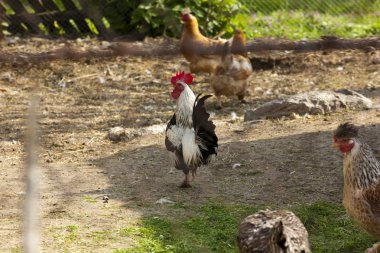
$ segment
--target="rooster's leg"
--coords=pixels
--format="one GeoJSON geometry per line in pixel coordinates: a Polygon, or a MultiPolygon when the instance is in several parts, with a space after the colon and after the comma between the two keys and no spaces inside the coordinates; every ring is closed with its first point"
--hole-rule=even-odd
{"type": "Polygon", "coordinates": [[[222,109],[221,97],[219,96],[217,96],[216,101],[217,99],[216,103],[216,107],[214,107],[218,110],[222,109]]]}
{"type": "Polygon", "coordinates": [[[192,174],[192,181],[194,181],[196,174],[197,168],[196,167],[191,170],[192,174]]]}
{"type": "Polygon", "coordinates": [[[367,253],[380,253],[380,242],[379,242],[375,244],[370,248],[369,248],[364,252],[367,253]]]}
{"type": "Polygon", "coordinates": [[[244,94],[238,94],[237,96],[240,101],[242,104],[246,104],[247,102],[244,98],[244,94]]]}
{"type": "Polygon", "coordinates": [[[189,184],[190,179],[189,181],[190,176],[188,172],[186,175],[185,173],[185,179],[181,185],[179,186],[182,188],[187,188],[191,187],[190,182],[189,184]]]}

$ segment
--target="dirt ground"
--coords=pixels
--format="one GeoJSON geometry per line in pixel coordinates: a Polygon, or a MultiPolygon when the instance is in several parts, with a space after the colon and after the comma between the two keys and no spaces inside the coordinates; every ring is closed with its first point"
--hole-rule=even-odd
{"type": "MultiPolygon", "coordinates": [[[[25,196],[24,181],[24,145],[25,123],[30,94],[40,95],[40,142],[39,159],[41,170],[40,184],[43,252],[109,252],[113,249],[133,247],[134,241],[119,234],[120,229],[132,226],[144,215],[185,216],[186,210],[176,211],[154,202],[164,197],[178,203],[196,205],[211,201],[278,207],[285,207],[322,200],[339,203],[341,198],[342,180],[342,155],[331,147],[331,134],[340,122],[351,121],[362,126],[361,132],[373,149],[380,150],[380,109],[361,111],[343,111],[328,115],[308,116],[295,119],[266,120],[250,123],[243,122],[244,111],[276,98],[305,91],[346,88],[355,90],[373,99],[375,104],[380,104],[380,51],[347,51],[294,54],[289,52],[269,56],[283,59],[275,68],[263,70],[256,69],[250,80],[248,103],[242,106],[236,99],[224,99],[222,110],[215,110],[215,100],[211,98],[207,106],[217,127],[220,148],[217,159],[208,166],[200,169],[191,189],[182,189],[178,187],[183,179],[183,173],[173,169],[164,145],[164,127],[174,111],[174,103],[170,96],[170,78],[177,70],[188,69],[188,65],[182,57],[164,58],[121,57],[109,59],[43,62],[34,65],[2,64],[0,76],[0,183],[1,252],[19,252],[21,243],[22,219],[22,202],[25,196]],[[116,125],[127,128],[128,138],[115,144],[107,139],[108,130],[116,125]],[[70,228],[74,226],[78,228],[74,240],[70,228]],[[236,121],[230,115],[234,112],[237,116],[236,121]],[[106,195],[109,199],[107,204],[103,199],[106,195]]],[[[1,43],[1,52],[29,52],[53,50],[61,45],[61,41],[47,41],[39,39],[22,40],[1,43]]],[[[206,75],[195,75],[194,93],[212,93],[206,75]]],[[[77,48],[103,47],[103,43],[90,39],[70,42],[77,48]]],[[[265,60],[269,55],[257,55],[265,60]]]]}

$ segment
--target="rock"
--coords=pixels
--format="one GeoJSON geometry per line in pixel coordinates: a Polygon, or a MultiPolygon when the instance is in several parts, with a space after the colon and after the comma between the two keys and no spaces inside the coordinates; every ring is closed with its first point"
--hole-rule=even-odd
{"type": "Polygon", "coordinates": [[[154,203],[158,204],[172,204],[176,203],[166,198],[162,198],[160,199],[154,203]]]}
{"type": "Polygon", "coordinates": [[[106,79],[104,77],[100,76],[97,77],[99,83],[103,85],[106,84],[106,79]]]}
{"type": "Polygon", "coordinates": [[[104,196],[102,197],[103,203],[108,203],[109,199],[109,197],[108,196],[104,196]]]}
{"type": "Polygon", "coordinates": [[[13,82],[14,80],[14,78],[13,78],[11,73],[10,72],[6,72],[4,74],[3,72],[0,76],[0,79],[7,82],[13,82]]]}
{"type": "Polygon", "coordinates": [[[146,127],[136,128],[126,128],[125,131],[125,138],[129,140],[139,136],[146,135],[154,135],[159,134],[165,132],[166,126],[166,124],[154,124],[156,125],[151,125],[146,127]]]}
{"type": "Polygon", "coordinates": [[[143,129],[142,130],[147,134],[157,134],[165,132],[166,126],[167,128],[166,124],[156,124],[154,125],[153,125],[146,127],[143,129]]]}
{"type": "Polygon", "coordinates": [[[153,123],[158,124],[162,124],[163,123],[161,119],[159,118],[154,118],[152,121],[153,123]]]}
{"type": "Polygon", "coordinates": [[[244,121],[250,121],[265,118],[273,118],[290,117],[295,114],[302,115],[309,114],[313,115],[318,114],[324,114],[336,111],[340,109],[368,109],[372,108],[372,101],[368,98],[357,92],[351,90],[343,89],[344,90],[332,91],[313,91],[299,94],[268,102],[259,107],[254,110],[248,110],[245,112],[244,121]]]}
{"type": "Polygon", "coordinates": [[[230,122],[235,122],[238,118],[236,113],[235,112],[231,112],[230,116],[231,114],[231,118],[230,122]]]}
{"type": "Polygon", "coordinates": [[[111,141],[117,142],[122,140],[122,139],[126,137],[125,129],[121,127],[114,127],[109,130],[108,137],[111,141]]]}
{"type": "Polygon", "coordinates": [[[290,119],[298,119],[302,117],[298,114],[293,112],[289,115],[290,119]]]}
{"type": "Polygon", "coordinates": [[[101,45],[103,48],[107,48],[111,46],[111,43],[107,41],[103,41],[102,40],[101,45]]]}

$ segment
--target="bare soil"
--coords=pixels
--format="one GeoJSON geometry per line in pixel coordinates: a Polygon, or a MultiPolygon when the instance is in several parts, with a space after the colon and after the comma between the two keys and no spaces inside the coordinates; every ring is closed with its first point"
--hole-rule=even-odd
{"type": "MultiPolygon", "coordinates": [[[[18,252],[21,246],[23,200],[25,195],[24,172],[24,139],[28,104],[32,93],[41,97],[39,110],[40,142],[39,159],[41,170],[40,188],[41,194],[42,242],[43,252],[109,252],[113,249],[131,247],[134,243],[130,238],[120,236],[120,230],[132,226],[144,215],[161,215],[178,218],[188,215],[186,209],[176,210],[154,202],[164,197],[178,203],[196,205],[211,201],[233,204],[238,203],[285,208],[290,206],[318,201],[340,203],[342,184],[342,155],[331,147],[331,134],[340,122],[351,121],[361,126],[362,135],[375,150],[380,150],[380,110],[354,111],[347,110],[328,115],[308,116],[291,119],[269,120],[247,123],[243,122],[244,111],[281,96],[312,90],[333,90],[341,88],[353,89],[371,98],[376,104],[380,104],[380,78],[379,51],[367,51],[324,52],[295,54],[289,52],[254,56],[264,59],[269,57],[281,59],[280,64],[265,70],[257,69],[250,79],[248,104],[240,104],[237,99],[224,99],[222,110],[215,110],[215,100],[211,98],[207,105],[217,126],[220,148],[216,160],[208,166],[200,168],[192,188],[182,190],[178,187],[183,179],[183,173],[173,169],[164,145],[163,129],[173,113],[174,103],[170,97],[170,78],[176,71],[189,68],[183,57],[161,58],[122,57],[108,59],[43,62],[32,65],[22,65],[15,63],[2,64],[0,76],[0,183],[1,252],[18,252]],[[116,125],[127,128],[129,135],[124,141],[114,143],[107,139],[108,130],[116,125]],[[102,199],[106,196],[110,199],[107,203],[102,199]],[[74,234],[69,228],[77,227],[74,234]],[[236,112],[237,120],[230,116],[236,112]]],[[[40,52],[59,48],[63,42],[37,39],[22,39],[11,43],[3,42],[0,51],[5,52],[40,52]]],[[[195,93],[212,93],[207,76],[198,74],[192,87],[195,93]]],[[[74,47],[85,49],[102,46],[101,42],[90,39],[69,42],[74,47]]]]}

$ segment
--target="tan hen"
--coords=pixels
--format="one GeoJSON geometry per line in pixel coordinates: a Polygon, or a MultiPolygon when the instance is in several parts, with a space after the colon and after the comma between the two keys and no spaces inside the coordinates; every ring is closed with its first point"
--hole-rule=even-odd
{"type": "MultiPolygon", "coordinates": [[[[344,186],[343,193],[343,204],[347,212],[353,219],[357,221],[359,225],[378,240],[380,240],[380,165],[378,161],[375,157],[371,149],[359,136],[359,132],[357,127],[350,123],[346,123],[340,125],[334,133],[333,137],[334,141],[334,146],[338,147],[343,154],[344,152],[343,167],[344,186]]],[[[380,252],[380,243],[376,243],[372,248],[367,249],[366,253],[371,253],[380,252]]]]}
{"type": "Polygon", "coordinates": [[[230,48],[229,42],[225,43],[222,56],[221,57],[221,63],[217,67],[211,78],[211,85],[217,98],[217,109],[221,109],[221,96],[223,95],[228,97],[235,96],[243,103],[245,103],[244,98],[246,94],[248,79],[252,72],[252,68],[250,60],[247,56],[245,48],[245,42],[243,33],[239,30],[237,30],[234,36],[230,48]]]}

